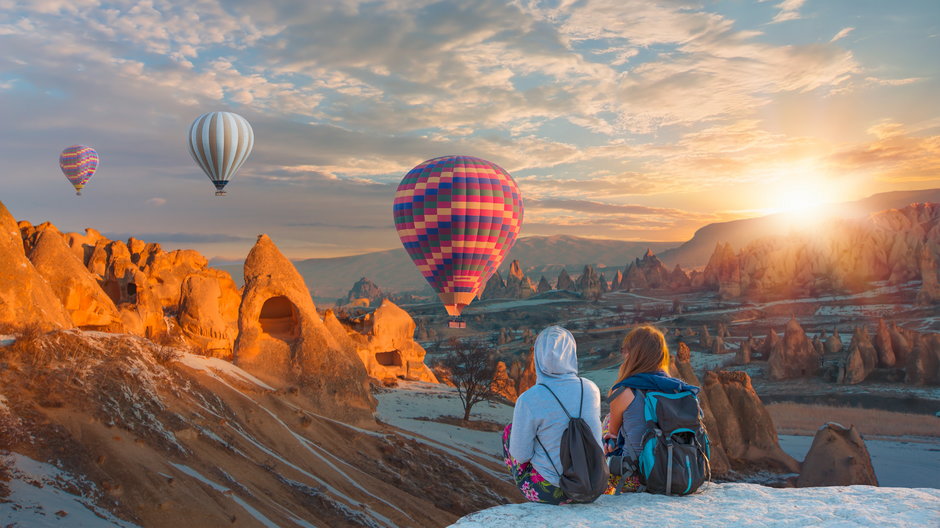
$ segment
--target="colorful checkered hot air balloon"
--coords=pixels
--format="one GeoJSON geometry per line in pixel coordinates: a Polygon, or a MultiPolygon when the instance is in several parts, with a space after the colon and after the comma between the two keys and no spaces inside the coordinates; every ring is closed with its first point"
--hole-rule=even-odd
{"type": "Polygon", "coordinates": [[[517,239],[523,220],[523,202],[518,186],[507,171],[486,160],[465,156],[445,156],[423,162],[407,173],[398,187],[393,208],[395,224],[405,249],[428,282],[437,291],[449,314],[456,317],[476,296],[507,255],[517,239]]]}
{"type": "Polygon", "coordinates": [[[211,180],[216,189],[216,196],[225,195],[224,188],[252,152],[254,140],[253,131],[247,120],[240,115],[229,112],[208,112],[197,117],[192,124],[189,133],[189,149],[193,158],[211,180]]]}
{"type": "Polygon", "coordinates": [[[59,164],[62,171],[75,189],[77,195],[81,195],[81,191],[96,171],[99,163],[99,158],[97,152],[91,147],[79,145],[74,145],[63,150],[59,158],[59,164]]]}

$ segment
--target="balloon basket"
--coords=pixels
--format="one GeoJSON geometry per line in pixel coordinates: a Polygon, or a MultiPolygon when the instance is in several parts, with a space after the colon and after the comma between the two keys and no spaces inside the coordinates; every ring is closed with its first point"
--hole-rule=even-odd
{"type": "Polygon", "coordinates": [[[81,191],[76,191],[76,196],[80,196],[82,195],[81,191]]]}
{"type": "Polygon", "coordinates": [[[215,192],[215,196],[225,196],[226,194],[226,192],[221,190],[219,190],[215,192]]]}
{"type": "Polygon", "coordinates": [[[459,317],[449,319],[451,320],[447,323],[449,328],[464,329],[467,327],[465,320],[459,317]]]}

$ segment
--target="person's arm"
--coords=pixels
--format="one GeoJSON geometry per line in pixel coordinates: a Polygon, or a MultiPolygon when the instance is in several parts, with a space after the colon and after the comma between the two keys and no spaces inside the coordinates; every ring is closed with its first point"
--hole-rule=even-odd
{"type": "Polygon", "coordinates": [[[524,399],[520,397],[514,408],[512,426],[510,436],[509,450],[512,457],[521,464],[531,460],[534,453],[536,429],[530,410],[524,399]]]}
{"type": "MultiPolygon", "coordinates": [[[[619,432],[622,426],[623,414],[627,408],[634,399],[634,395],[632,389],[626,388],[610,402],[610,416],[608,428],[608,432],[604,438],[617,438],[619,432]]],[[[605,452],[611,451],[605,443],[605,452]]]]}

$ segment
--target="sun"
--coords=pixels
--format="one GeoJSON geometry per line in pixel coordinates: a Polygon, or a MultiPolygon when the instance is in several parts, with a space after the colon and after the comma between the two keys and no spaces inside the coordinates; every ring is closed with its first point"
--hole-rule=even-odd
{"type": "Polygon", "coordinates": [[[762,212],[767,215],[779,215],[781,219],[795,225],[809,225],[817,223],[826,215],[826,205],[840,201],[841,195],[833,182],[820,171],[810,167],[801,166],[790,168],[768,183],[765,194],[766,202],[762,212]]]}

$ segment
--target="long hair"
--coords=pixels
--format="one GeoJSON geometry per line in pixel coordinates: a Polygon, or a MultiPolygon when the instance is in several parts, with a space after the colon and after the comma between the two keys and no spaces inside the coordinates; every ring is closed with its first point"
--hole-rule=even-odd
{"type": "Polygon", "coordinates": [[[670,358],[665,338],[662,332],[652,326],[644,325],[635,328],[628,333],[622,342],[621,351],[624,360],[619,370],[618,377],[614,385],[635,374],[654,372],[661,370],[668,372],[670,358]]]}

